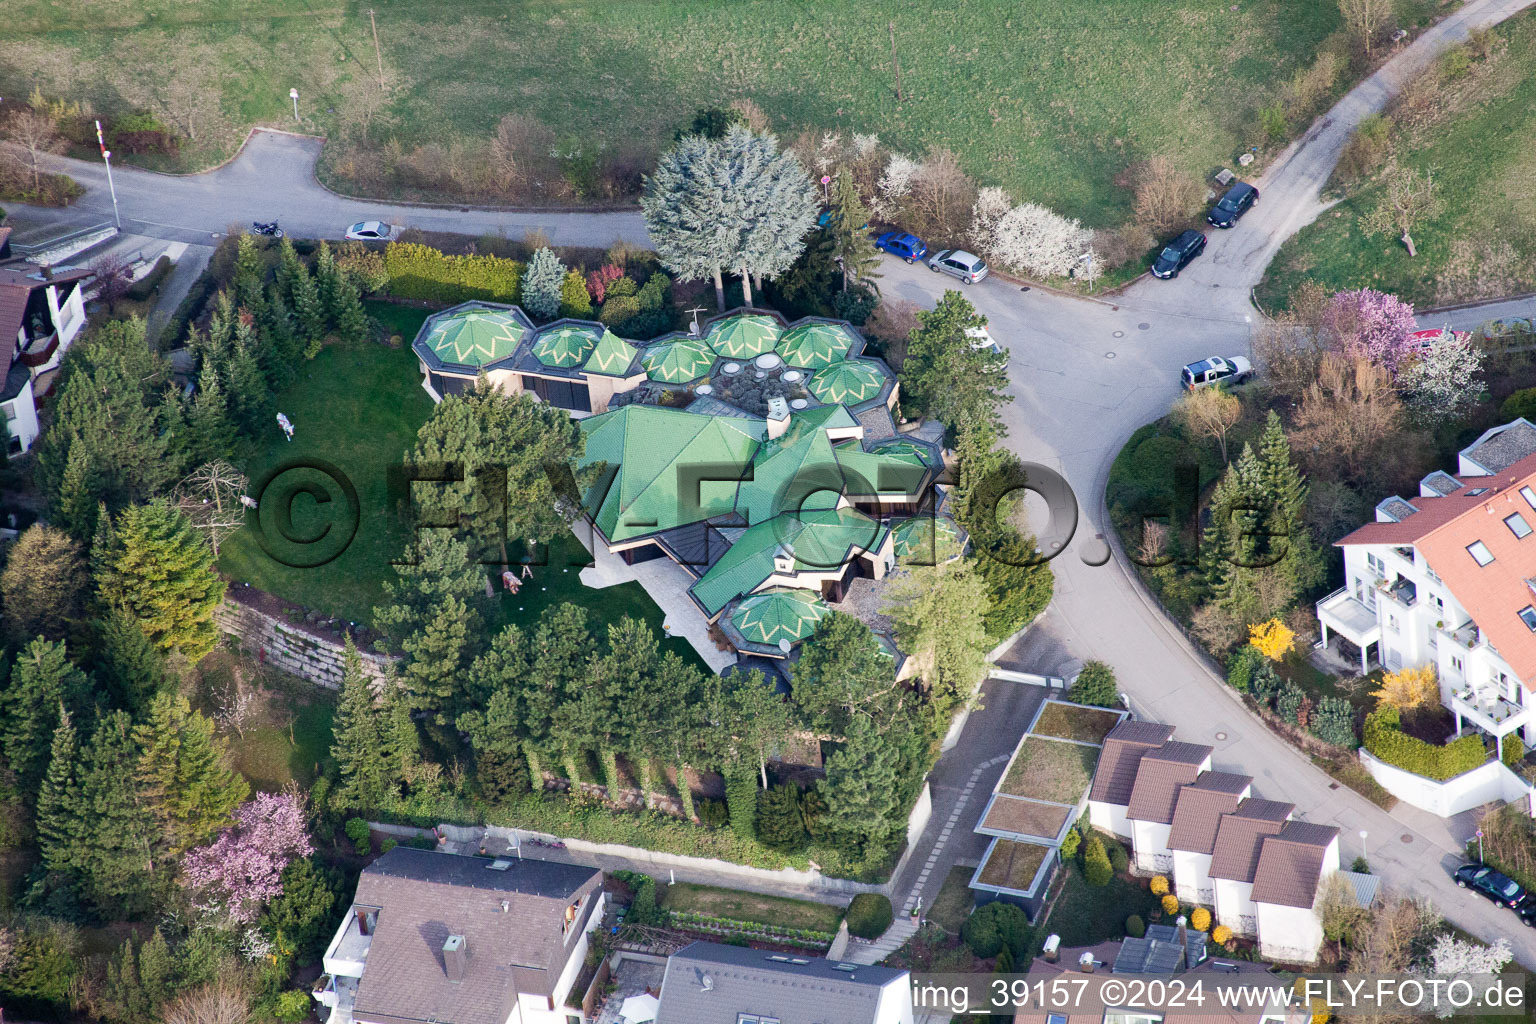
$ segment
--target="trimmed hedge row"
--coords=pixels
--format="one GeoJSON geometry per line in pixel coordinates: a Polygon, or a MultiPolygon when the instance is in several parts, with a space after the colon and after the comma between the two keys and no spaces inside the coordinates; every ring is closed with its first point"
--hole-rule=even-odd
{"type": "Polygon", "coordinates": [[[524,263],[490,255],[449,255],[427,245],[395,242],[388,245],[384,255],[388,294],[398,298],[453,304],[471,300],[477,300],[516,304],[519,300],[524,263]]]}
{"type": "Polygon", "coordinates": [[[148,299],[170,273],[174,265],[168,256],[162,255],[157,260],[149,273],[131,284],[126,291],[126,297],[134,301],[142,301],[148,299]]]}
{"type": "Polygon", "coordinates": [[[760,922],[752,922],[696,912],[672,910],[671,914],[673,925],[724,935],[738,934],[784,944],[823,949],[830,946],[836,935],[812,929],[787,928],[760,922]]]}
{"type": "Polygon", "coordinates": [[[1400,713],[1395,708],[1381,708],[1367,716],[1364,729],[1364,747],[1381,761],[1415,774],[1439,781],[1450,779],[1479,767],[1489,759],[1481,738],[1475,735],[1462,737],[1440,747],[1408,735],[1400,729],[1400,713]]]}

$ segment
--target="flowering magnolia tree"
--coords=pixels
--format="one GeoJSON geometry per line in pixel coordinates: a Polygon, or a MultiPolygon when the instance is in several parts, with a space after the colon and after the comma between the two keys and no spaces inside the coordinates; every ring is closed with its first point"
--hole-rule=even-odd
{"type": "Polygon", "coordinates": [[[1482,367],[1483,353],[1465,337],[1444,329],[1437,340],[1421,350],[1399,375],[1397,383],[1406,402],[1419,418],[1429,421],[1441,421],[1459,418],[1475,403],[1483,388],[1482,367]]]}
{"type": "Polygon", "coordinates": [[[1491,945],[1460,939],[1449,933],[1439,935],[1431,951],[1430,956],[1435,974],[1454,976],[1498,974],[1513,959],[1510,942],[1507,938],[1500,937],[1491,945]]]}
{"type": "Polygon", "coordinates": [[[1384,369],[1395,378],[1398,372],[1417,351],[1409,336],[1417,327],[1412,306],[1389,294],[1370,289],[1336,292],[1324,307],[1321,324],[1336,349],[1351,358],[1363,358],[1384,369]]]}
{"type": "Polygon", "coordinates": [[[207,845],[190,850],[182,864],[185,882],[196,894],[196,905],[205,912],[224,916],[234,924],[253,922],[264,906],[282,894],[281,873],[292,860],[314,852],[306,830],[305,811],[296,798],[290,795],[261,794],[237,810],[235,823],[207,845]]]}

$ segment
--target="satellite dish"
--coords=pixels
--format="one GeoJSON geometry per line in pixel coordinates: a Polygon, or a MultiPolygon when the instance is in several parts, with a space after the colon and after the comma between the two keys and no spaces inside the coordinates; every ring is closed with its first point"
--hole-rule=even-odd
{"type": "Polygon", "coordinates": [[[792,645],[788,639],[782,639],[778,641],[778,648],[786,655],[790,653],[792,645]]]}

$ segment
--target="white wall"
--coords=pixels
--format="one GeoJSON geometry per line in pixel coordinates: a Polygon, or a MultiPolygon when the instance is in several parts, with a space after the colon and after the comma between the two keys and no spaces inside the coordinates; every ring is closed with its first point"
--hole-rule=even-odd
{"type": "Polygon", "coordinates": [[[1130,820],[1136,867],[1140,870],[1164,874],[1172,873],[1174,867],[1172,854],[1167,845],[1171,830],[1171,824],[1136,820],[1130,820]]]}
{"type": "Polygon", "coordinates": [[[1208,874],[1213,856],[1195,852],[1173,851],[1175,890],[1181,901],[1210,906],[1214,901],[1214,885],[1208,874]]]}
{"type": "MultiPolygon", "coordinates": [[[[591,933],[602,924],[607,892],[598,888],[596,902],[591,909],[586,930],[576,938],[572,952],[564,970],[555,985],[553,996],[557,1010],[564,1005],[577,976],[582,969],[588,948],[591,933]]],[[[554,1017],[558,1024],[564,1024],[563,1017],[554,1017]]]]}
{"type": "Polygon", "coordinates": [[[1114,835],[1123,839],[1130,839],[1132,834],[1127,814],[1127,806],[1097,801],[1089,801],[1088,806],[1091,825],[1109,832],[1114,835]]]}
{"type": "Polygon", "coordinates": [[[39,424],[37,418],[32,383],[27,381],[16,396],[4,403],[4,408],[0,412],[6,419],[6,424],[10,437],[20,439],[22,452],[29,450],[39,434],[39,424]]]}
{"type": "Polygon", "coordinates": [[[873,1024],[913,1024],[914,1014],[910,980],[910,976],[905,974],[893,981],[882,989],[873,1024]]]}
{"type": "Polygon", "coordinates": [[[1381,785],[1400,800],[1442,817],[1449,817],[1492,801],[1523,802],[1525,809],[1530,813],[1532,787],[1499,761],[1491,760],[1480,767],[1444,782],[1438,782],[1382,762],[1362,748],[1358,753],[1362,764],[1381,785]]]}
{"type": "Polygon", "coordinates": [[[1323,938],[1322,924],[1313,909],[1266,903],[1258,903],[1257,910],[1259,947],[1261,955],[1268,959],[1305,963],[1315,960],[1323,938]]]}
{"type": "Polygon", "coordinates": [[[1225,925],[1236,934],[1250,936],[1254,934],[1257,926],[1255,905],[1251,898],[1252,883],[1225,879],[1215,879],[1215,916],[1218,923],[1225,925]]]}

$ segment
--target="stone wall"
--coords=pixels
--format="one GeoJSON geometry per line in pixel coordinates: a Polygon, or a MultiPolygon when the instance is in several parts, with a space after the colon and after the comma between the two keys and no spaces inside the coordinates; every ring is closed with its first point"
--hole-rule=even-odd
{"type": "MultiPolygon", "coordinates": [[[[265,612],[227,596],[215,612],[215,620],[223,632],[235,638],[243,650],[263,663],[326,688],[339,691],[344,671],[344,646],[342,638],[265,612]]],[[[374,679],[384,678],[394,658],[359,648],[364,672],[374,679]]]]}

